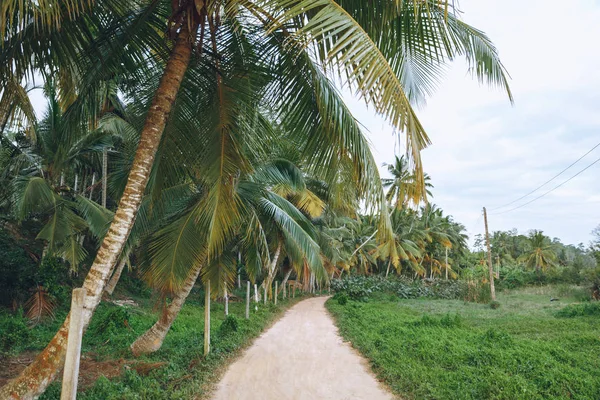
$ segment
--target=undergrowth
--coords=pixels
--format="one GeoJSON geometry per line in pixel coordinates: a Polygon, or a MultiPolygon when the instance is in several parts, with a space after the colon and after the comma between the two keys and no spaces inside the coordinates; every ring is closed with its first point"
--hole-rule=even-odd
{"type": "MultiPolygon", "coordinates": [[[[239,350],[245,347],[286,309],[302,298],[298,294],[296,299],[279,300],[278,305],[258,303],[256,311],[252,303],[250,319],[245,320],[245,302],[229,302],[229,317],[225,318],[223,303],[213,303],[211,307],[211,352],[207,357],[203,357],[204,307],[200,306],[203,296],[202,291],[194,290],[169,332],[161,349],[153,354],[136,358],[132,356],[128,345],[155,323],[159,315],[159,310],[155,310],[153,302],[146,298],[135,298],[140,307],[123,307],[103,301],[97,309],[83,340],[82,357],[100,362],[107,360],[125,360],[121,375],[115,379],[99,378],[92,386],[81,388],[77,397],[82,400],[175,399],[203,398],[214,381],[239,350]],[[136,365],[149,366],[141,371],[136,365]]],[[[24,351],[35,351],[43,349],[64,318],[66,310],[60,310],[55,320],[45,322],[33,327],[28,327],[22,314],[0,313],[0,355],[14,356],[24,351]]],[[[54,382],[40,399],[60,399],[60,382],[54,382]]],[[[245,298],[245,293],[239,292],[237,298],[245,298]]]]}
{"type": "Polygon", "coordinates": [[[345,306],[331,300],[326,305],[337,321],[341,334],[369,359],[377,375],[391,387],[394,392],[405,399],[600,399],[600,335],[600,303],[564,305],[560,303],[577,301],[573,298],[565,298],[557,302],[550,302],[550,295],[556,293],[557,288],[546,288],[537,292],[529,290],[498,294],[502,307],[494,310],[488,306],[456,300],[399,299],[394,296],[374,296],[367,302],[349,300],[345,306]]]}

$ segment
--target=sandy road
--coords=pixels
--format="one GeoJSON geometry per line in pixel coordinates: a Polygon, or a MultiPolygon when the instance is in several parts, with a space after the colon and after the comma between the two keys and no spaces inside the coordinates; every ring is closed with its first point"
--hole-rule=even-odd
{"type": "Polygon", "coordinates": [[[377,381],[369,370],[366,361],[348,344],[343,342],[324,306],[326,298],[320,297],[302,301],[290,309],[284,316],[267,331],[260,336],[241,358],[231,365],[219,384],[213,396],[213,400],[289,400],[319,399],[346,400],[352,399],[381,400],[394,398],[377,381]]]}

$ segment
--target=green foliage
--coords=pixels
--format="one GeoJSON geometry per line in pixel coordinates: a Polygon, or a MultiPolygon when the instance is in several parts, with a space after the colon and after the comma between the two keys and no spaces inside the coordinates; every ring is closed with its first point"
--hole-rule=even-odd
{"type": "Polygon", "coordinates": [[[337,292],[333,297],[333,299],[337,301],[339,305],[346,305],[348,301],[348,295],[344,292],[337,292]]]}
{"type": "Polygon", "coordinates": [[[501,304],[500,302],[496,301],[491,301],[489,304],[491,309],[496,309],[500,308],[501,304]]]}
{"type": "Polygon", "coordinates": [[[13,354],[24,346],[30,339],[30,330],[27,324],[27,320],[23,315],[22,309],[16,315],[9,317],[6,315],[0,315],[0,355],[13,354]]]}
{"type": "Polygon", "coordinates": [[[568,318],[572,318],[582,316],[600,316],[600,302],[591,302],[584,304],[577,304],[569,305],[559,310],[556,314],[559,317],[568,318]]]}
{"type": "MultiPolygon", "coordinates": [[[[600,341],[597,333],[600,328],[600,319],[578,316],[556,320],[555,313],[563,305],[549,302],[549,293],[555,293],[556,288],[549,287],[542,290],[526,290],[498,294],[503,308],[495,310],[483,305],[453,300],[408,299],[392,301],[372,298],[368,303],[351,301],[344,307],[333,301],[328,301],[327,306],[336,320],[343,337],[348,340],[369,359],[379,379],[385,381],[400,398],[407,399],[507,399],[596,399],[600,391],[600,376],[596,373],[600,365],[600,341]]],[[[582,305],[565,307],[583,309],[582,305]]]]}
{"type": "Polygon", "coordinates": [[[121,332],[130,328],[129,322],[131,319],[131,313],[127,308],[118,306],[106,306],[101,308],[95,313],[93,321],[90,325],[89,329],[91,338],[92,337],[99,343],[110,341],[112,338],[120,336],[121,332]]]}
{"type": "Polygon", "coordinates": [[[485,303],[489,302],[489,286],[481,284],[454,280],[412,280],[404,277],[386,279],[380,276],[353,276],[342,279],[338,279],[331,282],[331,287],[334,291],[347,294],[350,300],[367,301],[377,293],[383,293],[394,294],[401,299],[427,298],[438,299],[461,299],[467,301],[485,303]]]}
{"type": "Polygon", "coordinates": [[[219,335],[224,336],[226,336],[234,332],[238,332],[239,323],[238,319],[235,315],[229,314],[221,324],[219,327],[219,335]]]}

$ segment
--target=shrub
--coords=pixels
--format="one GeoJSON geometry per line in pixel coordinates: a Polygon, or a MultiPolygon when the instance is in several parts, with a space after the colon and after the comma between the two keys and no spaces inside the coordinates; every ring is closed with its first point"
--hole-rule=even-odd
{"type": "Polygon", "coordinates": [[[477,283],[468,283],[464,281],[450,280],[414,280],[402,277],[392,278],[387,279],[380,276],[353,276],[343,279],[333,280],[331,284],[331,288],[338,293],[345,293],[349,299],[361,301],[366,301],[377,293],[392,294],[403,299],[423,298],[442,299],[458,299],[483,303],[490,302],[489,285],[485,285],[477,283]]]}
{"type": "Polygon", "coordinates": [[[30,335],[30,330],[28,327],[26,318],[22,314],[22,309],[17,315],[13,316],[8,315],[6,319],[1,319],[0,332],[0,354],[4,354],[12,352],[16,352],[29,341],[30,335]]]}
{"type": "Polygon", "coordinates": [[[94,318],[90,327],[90,334],[89,336],[94,338],[100,342],[103,342],[119,334],[124,329],[129,328],[129,321],[131,317],[129,312],[126,308],[118,306],[106,306],[108,307],[99,308],[94,318]]]}
{"type": "Polygon", "coordinates": [[[500,302],[494,300],[489,303],[491,309],[496,309],[500,308],[500,302]]]}
{"type": "Polygon", "coordinates": [[[348,296],[343,292],[339,292],[335,294],[333,298],[336,300],[337,300],[338,304],[342,305],[346,305],[348,300],[348,296]]]}
{"type": "Polygon", "coordinates": [[[558,311],[557,310],[556,316],[566,318],[571,318],[581,316],[600,316],[600,303],[596,302],[591,302],[584,304],[573,304],[565,307],[558,311]]]}
{"type": "Polygon", "coordinates": [[[230,333],[237,332],[239,324],[238,318],[233,315],[228,315],[221,324],[218,331],[220,336],[226,336],[230,334],[230,333]]]}

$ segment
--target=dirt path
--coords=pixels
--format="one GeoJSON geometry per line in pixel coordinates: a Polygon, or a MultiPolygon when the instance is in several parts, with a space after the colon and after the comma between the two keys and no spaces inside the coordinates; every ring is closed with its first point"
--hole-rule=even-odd
{"type": "Polygon", "coordinates": [[[268,400],[309,399],[328,399],[343,400],[352,399],[381,400],[394,398],[377,381],[369,370],[366,362],[348,343],[344,343],[324,306],[325,296],[302,301],[289,310],[284,317],[258,338],[239,360],[230,366],[213,395],[213,400],[250,399],[268,400]]]}

